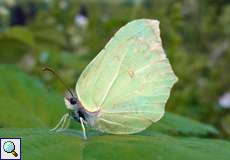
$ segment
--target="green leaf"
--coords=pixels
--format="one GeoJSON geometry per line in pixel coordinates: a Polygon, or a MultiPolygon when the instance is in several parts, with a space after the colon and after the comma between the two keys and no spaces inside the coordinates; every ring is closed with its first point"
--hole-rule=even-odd
{"type": "Polygon", "coordinates": [[[22,140],[22,155],[24,160],[28,159],[39,160],[44,159],[42,160],[60,159],[71,160],[69,159],[81,160],[80,156],[82,155],[82,150],[84,146],[84,140],[76,136],[66,136],[62,134],[57,134],[46,131],[48,130],[34,129],[6,129],[8,130],[3,129],[5,130],[0,130],[0,137],[20,137],[22,140]]]}
{"type": "Polygon", "coordinates": [[[48,49],[55,48],[61,48],[65,46],[66,45],[65,36],[61,31],[59,31],[55,25],[53,26],[42,25],[44,24],[40,25],[38,25],[30,26],[30,31],[34,33],[33,34],[36,40],[37,45],[39,45],[39,47],[48,49]]]}
{"type": "Polygon", "coordinates": [[[206,159],[211,160],[215,160],[219,159],[224,160],[228,160],[230,156],[230,141],[214,140],[198,138],[186,138],[172,137],[161,134],[156,134],[152,136],[130,135],[102,135],[92,136],[86,141],[81,138],[81,133],[76,131],[69,131],[62,133],[55,133],[42,129],[0,129],[0,137],[18,137],[22,138],[22,154],[24,160],[30,159],[37,160],[43,159],[44,160],[60,159],[71,160],[73,159],[78,160],[94,160],[98,159],[103,160],[115,160],[119,159],[126,160],[138,160],[142,159],[149,160],[176,160],[180,159],[193,160],[202,160],[206,159]]]}
{"type": "Polygon", "coordinates": [[[8,38],[1,38],[0,36],[0,53],[1,57],[0,62],[2,63],[11,62],[9,63],[15,62],[22,58],[22,56],[26,53],[28,53],[28,46],[21,42],[17,40],[8,38]]]}
{"type": "Polygon", "coordinates": [[[18,27],[13,27],[6,31],[7,32],[0,33],[0,46],[1,62],[4,62],[8,61],[10,62],[17,61],[26,53],[31,52],[32,48],[35,48],[35,40],[33,35],[31,31],[26,27],[22,27],[16,26],[18,27]]]}
{"type": "Polygon", "coordinates": [[[218,130],[214,127],[210,125],[199,122],[195,120],[190,119],[176,114],[167,112],[164,116],[159,122],[155,123],[148,129],[143,134],[151,132],[158,131],[165,133],[172,133],[176,134],[180,133],[185,134],[199,135],[216,134],[218,133],[218,130]]]}
{"type": "Polygon", "coordinates": [[[17,40],[31,47],[34,46],[35,42],[34,37],[32,32],[25,27],[21,27],[17,26],[18,27],[13,27],[8,30],[5,34],[6,37],[8,38],[17,40]]]}
{"type": "Polygon", "coordinates": [[[5,127],[42,127],[53,126],[58,120],[66,111],[65,110],[63,99],[61,96],[51,91],[47,91],[40,81],[36,79],[29,76],[15,67],[8,65],[0,65],[0,76],[1,74],[0,83],[0,126],[5,127]]]}
{"type": "Polygon", "coordinates": [[[30,113],[24,106],[13,99],[7,96],[5,97],[0,97],[0,101],[1,107],[0,106],[1,111],[0,114],[0,128],[3,127],[16,127],[14,126],[21,127],[32,127],[45,126],[44,122],[32,112],[30,113]],[[26,114],[27,113],[29,114],[26,114]]]}

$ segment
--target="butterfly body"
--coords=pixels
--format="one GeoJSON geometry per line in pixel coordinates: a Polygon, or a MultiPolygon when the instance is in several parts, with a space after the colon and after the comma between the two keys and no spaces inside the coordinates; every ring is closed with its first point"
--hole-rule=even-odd
{"type": "Polygon", "coordinates": [[[65,98],[64,100],[66,105],[69,110],[69,115],[70,117],[78,122],[80,122],[80,118],[82,118],[84,121],[84,123],[93,128],[94,128],[95,123],[97,118],[98,117],[100,112],[99,110],[94,112],[91,112],[89,111],[85,108],[84,107],[78,99],[79,98],[75,98],[78,96],[74,96],[74,97],[65,98]]]}

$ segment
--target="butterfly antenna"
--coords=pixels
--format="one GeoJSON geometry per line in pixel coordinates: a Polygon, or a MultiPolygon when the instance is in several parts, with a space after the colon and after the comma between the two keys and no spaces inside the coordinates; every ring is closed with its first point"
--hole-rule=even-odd
{"type": "Polygon", "coordinates": [[[73,93],[71,91],[60,77],[54,70],[48,67],[45,67],[41,70],[45,71],[49,71],[50,72],[58,78],[58,79],[68,91],[71,95],[73,97],[74,97],[73,93]]]}

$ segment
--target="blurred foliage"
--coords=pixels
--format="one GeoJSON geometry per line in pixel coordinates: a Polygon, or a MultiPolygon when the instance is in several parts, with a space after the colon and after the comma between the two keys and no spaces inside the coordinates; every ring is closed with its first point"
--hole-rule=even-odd
{"type": "MultiPolygon", "coordinates": [[[[97,54],[120,27],[133,19],[144,18],[156,19],[160,20],[161,35],[165,51],[180,81],[173,87],[172,94],[166,106],[167,113],[163,119],[138,135],[120,137],[103,135],[89,130],[89,134],[96,135],[91,137],[89,142],[84,142],[78,138],[81,134],[76,131],[69,130],[72,134],[68,133],[51,135],[45,130],[34,130],[26,129],[22,130],[6,129],[0,129],[0,137],[14,135],[25,137],[25,153],[30,145],[35,146],[31,152],[26,153],[26,160],[35,155],[35,159],[44,159],[42,153],[49,153],[47,159],[55,158],[71,159],[72,155],[78,154],[79,159],[94,159],[94,156],[112,159],[116,159],[127,152],[133,159],[137,159],[139,150],[150,159],[153,156],[160,155],[155,159],[190,159],[194,156],[198,159],[227,159],[227,150],[230,146],[229,142],[224,142],[220,140],[205,140],[201,138],[192,138],[190,136],[228,138],[230,134],[230,109],[221,107],[218,100],[225,93],[230,92],[230,76],[229,72],[230,64],[230,3],[226,0],[215,1],[211,0],[163,0],[159,1],[145,0],[121,0],[117,1],[93,0],[84,1],[68,0],[30,0],[1,0],[0,5],[0,108],[0,128],[51,128],[65,112],[62,96],[65,90],[61,84],[51,75],[41,71],[42,67],[49,66],[55,69],[69,86],[73,89],[79,76],[84,68],[97,54]],[[16,24],[14,11],[20,7],[24,12],[25,20],[20,24],[16,24]],[[42,141],[43,136],[51,143],[50,150],[42,149],[46,143],[42,141]],[[110,148],[108,157],[102,154],[106,148],[110,148]],[[62,154],[54,152],[63,149],[69,154],[62,154]],[[130,151],[125,149],[122,153],[122,148],[128,148],[131,147],[130,151]],[[165,154],[165,149],[170,150],[165,154]],[[83,15],[85,19],[79,19],[83,15]],[[37,152],[35,147],[39,146],[37,152]],[[176,114],[184,115],[185,117],[180,116],[176,114]],[[55,143],[60,140],[60,144],[55,143]]],[[[71,128],[80,129],[80,125],[73,122],[71,128]]]]}

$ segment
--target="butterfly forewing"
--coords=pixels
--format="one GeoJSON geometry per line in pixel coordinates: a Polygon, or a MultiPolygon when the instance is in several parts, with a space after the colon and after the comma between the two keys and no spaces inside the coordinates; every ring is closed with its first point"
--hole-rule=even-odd
{"type": "Polygon", "coordinates": [[[95,111],[100,109],[100,113],[97,119],[94,127],[99,130],[116,134],[126,134],[138,132],[144,129],[154,122],[158,121],[163,116],[165,104],[169,96],[171,88],[177,79],[163,50],[160,37],[159,22],[155,20],[142,19],[133,21],[122,27],[108,43],[105,47],[85,69],[77,82],[76,89],[80,100],[85,108],[90,111],[95,111]]]}

